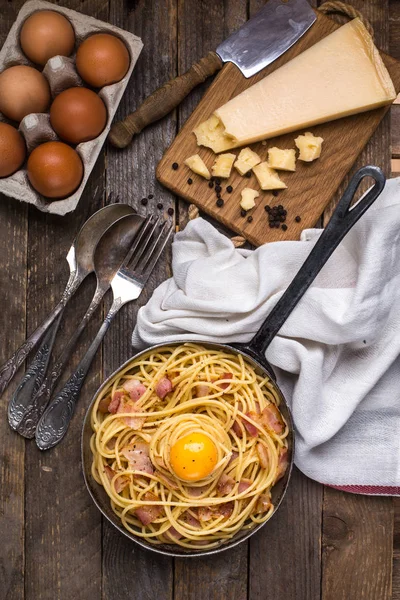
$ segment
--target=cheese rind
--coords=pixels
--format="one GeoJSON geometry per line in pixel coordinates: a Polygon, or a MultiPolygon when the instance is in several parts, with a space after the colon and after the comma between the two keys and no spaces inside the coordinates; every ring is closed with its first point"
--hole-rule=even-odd
{"type": "Polygon", "coordinates": [[[259,192],[250,188],[244,188],[241,193],[241,198],[240,205],[243,210],[247,211],[252,209],[255,205],[255,198],[259,197],[259,192]]]}
{"type": "Polygon", "coordinates": [[[307,132],[303,135],[298,136],[295,140],[295,144],[300,151],[299,156],[299,160],[306,162],[311,162],[316,159],[320,157],[321,153],[323,138],[314,136],[311,132],[307,132]]]}
{"type": "Polygon", "coordinates": [[[259,183],[262,190],[266,190],[283,189],[287,188],[286,184],[280,179],[278,173],[272,168],[271,168],[267,162],[263,162],[254,167],[253,171],[259,183]]]}
{"type": "Polygon", "coordinates": [[[207,167],[201,157],[197,154],[187,158],[183,163],[190,168],[193,172],[209,180],[211,177],[210,173],[207,167]]]}
{"type": "Polygon", "coordinates": [[[278,170],[295,171],[296,169],[296,153],[294,149],[282,149],[275,147],[268,149],[268,163],[271,168],[278,170]]]}
{"type": "Polygon", "coordinates": [[[212,175],[216,177],[225,178],[229,178],[232,168],[233,164],[236,159],[236,155],[231,153],[224,154],[220,154],[216,159],[212,167],[211,166],[212,175]]]}
{"type": "MultiPolygon", "coordinates": [[[[391,103],[397,96],[389,74],[370,35],[360,20],[356,18],[341,27],[216,110],[213,116],[213,140],[199,137],[195,131],[199,144],[207,145],[216,152],[240,146],[332,120],[366,111],[391,103]]],[[[202,129],[203,124],[196,129],[202,129]]]]}
{"type": "Polygon", "coordinates": [[[257,153],[253,151],[249,148],[243,148],[239,154],[237,160],[234,165],[237,170],[242,176],[253,168],[253,167],[261,162],[261,159],[257,153]]]}

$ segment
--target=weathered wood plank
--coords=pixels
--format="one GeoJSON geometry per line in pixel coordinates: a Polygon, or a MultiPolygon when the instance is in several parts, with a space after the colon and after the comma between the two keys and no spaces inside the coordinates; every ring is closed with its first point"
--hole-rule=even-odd
{"type": "MultiPolygon", "coordinates": [[[[20,374],[14,380],[1,398],[0,431],[0,526],[2,541],[0,548],[0,600],[22,600],[24,596],[24,458],[25,443],[22,438],[10,430],[7,418],[7,405],[17,386],[20,374]]],[[[27,205],[0,195],[0,253],[1,259],[0,280],[0,301],[3,308],[0,315],[1,346],[0,351],[0,365],[6,360],[24,340],[26,336],[25,306],[26,302],[26,265],[28,213],[27,205]]],[[[0,0],[0,48],[3,43],[23,1],[11,2],[0,0]]],[[[22,367],[18,373],[22,374],[22,367]]]]}
{"type": "MultiPolygon", "coordinates": [[[[379,498],[357,497],[325,487],[324,496],[322,600],[348,600],[364,598],[370,600],[384,600],[391,598],[391,541],[393,522],[392,500],[387,498],[379,498]]],[[[390,118],[388,114],[378,128],[368,145],[358,159],[353,171],[365,164],[376,164],[382,168],[386,174],[390,175],[390,118]]],[[[352,0],[351,4],[360,9],[374,26],[376,44],[385,51],[389,50],[389,30],[388,25],[389,9],[387,1],[378,2],[372,1],[352,0]]],[[[331,206],[331,210],[325,212],[324,216],[326,220],[348,181],[347,177],[331,206]]]]}
{"type": "MultiPolygon", "coordinates": [[[[27,600],[67,600],[74,598],[85,600],[101,597],[101,517],[88,495],[82,478],[80,455],[80,440],[83,417],[87,403],[100,383],[101,361],[97,356],[84,388],[77,409],[66,438],[55,449],[40,454],[33,441],[27,445],[26,470],[26,578],[25,587],[27,600]]],[[[59,298],[68,276],[68,268],[65,257],[73,238],[87,217],[100,208],[102,201],[101,195],[94,203],[93,194],[95,187],[104,185],[104,153],[101,154],[85,190],[85,194],[74,213],[62,218],[45,215],[32,209],[29,218],[29,247],[28,266],[30,272],[27,309],[29,329],[33,329],[59,298]]],[[[71,334],[90,302],[94,289],[94,279],[86,281],[68,307],[56,342],[55,357],[71,334]]],[[[64,379],[70,374],[96,333],[101,321],[100,310],[83,335],[66,370],[64,379]]],[[[100,0],[89,0],[83,4],[77,0],[69,0],[67,6],[104,20],[108,18],[108,5],[100,0]]]]}
{"type": "MultiPolygon", "coordinates": [[[[179,74],[184,73],[196,61],[204,56],[241,25],[247,18],[247,0],[233,0],[229,2],[217,2],[209,0],[200,3],[194,0],[178,0],[179,44],[178,60],[179,74]]],[[[175,580],[174,597],[178,600],[204,600],[222,598],[233,600],[244,600],[247,595],[247,577],[248,563],[247,559],[248,545],[245,543],[230,551],[209,558],[185,560],[180,558],[175,561],[175,580]]],[[[210,79],[193,91],[178,108],[178,122],[180,128],[197,105],[213,79],[210,79]]],[[[179,200],[179,225],[182,229],[187,221],[188,202],[179,200]]]]}
{"type": "Polygon", "coordinates": [[[400,104],[396,104],[391,107],[391,150],[393,158],[400,158],[400,104]]]}
{"type": "Polygon", "coordinates": [[[394,519],[393,552],[393,562],[392,585],[392,600],[400,600],[400,498],[396,497],[393,502],[394,508],[394,519]]]}
{"type": "MultiPolygon", "coordinates": [[[[167,79],[176,75],[176,9],[174,0],[151,0],[132,2],[129,6],[121,0],[110,3],[110,21],[115,24],[131,31],[142,38],[144,47],[120,107],[117,118],[121,118],[133,110],[156,88],[167,79]]],[[[155,166],[174,136],[176,129],[175,115],[171,115],[142,132],[126,150],[120,151],[108,148],[107,188],[121,194],[121,200],[135,206],[141,214],[152,213],[167,216],[167,208],[174,207],[174,197],[156,182],[154,174],[155,166]],[[146,207],[142,205],[140,199],[153,194],[146,207]],[[164,205],[162,211],[157,208],[159,201],[164,205]]],[[[145,600],[149,599],[166,600],[172,599],[173,581],[172,559],[164,558],[142,550],[113,529],[107,521],[103,523],[103,599],[108,600],[145,600]]],[[[117,318],[104,343],[104,376],[108,375],[132,354],[131,335],[139,307],[147,301],[155,287],[169,275],[169,248],[154,271],[139,301],[125,307],[117,318]]]]}

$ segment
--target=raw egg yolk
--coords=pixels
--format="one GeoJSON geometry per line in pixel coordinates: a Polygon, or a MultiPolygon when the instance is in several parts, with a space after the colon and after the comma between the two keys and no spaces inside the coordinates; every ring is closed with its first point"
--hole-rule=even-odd
{"type": "Polygon", "coordinates": [[[195,431],[194,433],[186,435],[179,439],[172,447],[170,453],[170,463],[175,474],[181,479],[189,481],[198,481],[208,476],[216,466],[218,459],[217,449],[213,441],[206,435],[195,431]]]}

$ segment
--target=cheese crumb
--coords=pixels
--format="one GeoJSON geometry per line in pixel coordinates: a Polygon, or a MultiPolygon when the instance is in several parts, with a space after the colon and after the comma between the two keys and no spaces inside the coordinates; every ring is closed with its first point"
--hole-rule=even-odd
{"type": "Polygon", "coordinates": [[[259,192],[250,188],[244,188],[241,193],[241,198],[240,205],[243,210],[247,211],[255,207],[255,198],[259,197],[259,192]]]}
{"type": "Polygon", "coordinates": [[[233,164],[236,159],[236,155],[231,153],[224,154],[220,154],[216,159],[211,169],[213,176],[223,178],[227,178],[230,176],[233,164]]]}
{"type": "Polygon", "coordinates": [[[323,138],[314,136],[311,132],[307,132],[303,135],[298,136],[295,140],[295,144],[300,151],[299,160],[307,162],[311,162],[316,159],[320,157],[321,154],[323,138]]]}
{"type": "Polygon", "coordinates": [[[242,149],[238,156],[238,158],[234,165],[234,166],[242,176],[252,169],[257,164],[261,163],[261,159],[257,153],[253,151],[248,147],[242,149]]]}
{"type": "Polygon", "coordinates": [[[193,172],[209,180],[211,177],[210,173],[207,167],[201,157],[197,154],[187,158],[183,163],[190,168],[193,172]]]}
{"type": "Polygon", "coordinates": [[[280,179],[278,173],[272,168],[271,168],[267,162],[263,162],[253,168],[253,171],[259,183],[262,190],[266,190],[283,189],[287,188],[286,184],[280,179]]]}
{"type": "Polygon", "coordinates": [[[295,171],[296,169],[295,162],[296,164],[296,153],[294,149],[282,149],[275,147],[268,149],[268,163],[271,168],[278,170],[295,171]]]}

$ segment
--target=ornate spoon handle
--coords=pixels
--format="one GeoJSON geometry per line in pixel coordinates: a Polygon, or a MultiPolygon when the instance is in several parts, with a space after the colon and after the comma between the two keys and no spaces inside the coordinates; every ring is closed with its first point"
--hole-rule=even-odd
{"type": "Polygon", "coordinates": [[[0,395],[3,393],[18,369],[27,357],[31,350],[35,347],[49,327],[57,317],[61,313],[68,301],[78,288],[83,279],[76,277],[72,280],[71,276],[60,301],[57,305],[50,313],[41,324],[29,337],[14,353],[0,369],[0,395]]]}
{"type": "Polygon", "coordinates": [[[98,287],[87,311],[59,357],[58,357],[49,374],[40,386],[30,397],[30,401],[23,416],[18,425],[17,430],[22,436],[30,439],[34,437],[37,425],[48,404],[56,384],[59,379],[82,332],[98,307],[103,297],[106,290],[102,287],[98,287]]]}
{"type": "Polygon", "coordinates": [[[42,340],[39,348],[33,360],[30,364],[23,379],[19,385],[9,403],[8,410],[8,420],[12,429],[16,430],[24,419],[27,412],[30,408],[32,398],[38,391],[41,385],[48,366],[51,353],[63,313],[63,309],[54,322],[47,331],[42,340]]]}
{"type": "Polygon", "coordinates": [[[113,303],[105,319],[96,336],[85,355],[65,385],[56,395],[44,413],[40,420],[36,430],[36,443],[40,450],[46,450],[51,448],[58,444],[67,432],[77,402],[79,398],[81,389],[96,352],[109,328],[112,320],[115,316],[123,304],[119,297],[113,303]]]}

